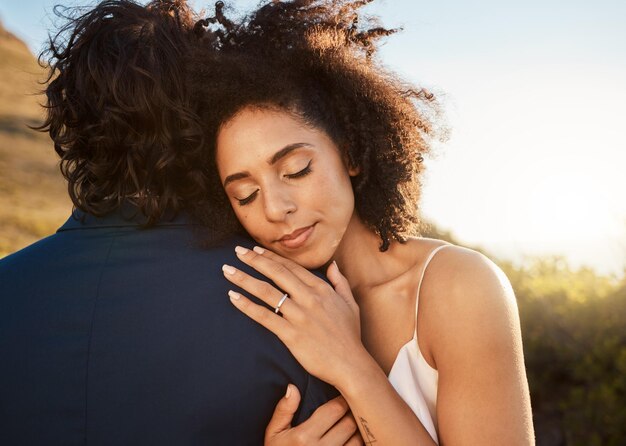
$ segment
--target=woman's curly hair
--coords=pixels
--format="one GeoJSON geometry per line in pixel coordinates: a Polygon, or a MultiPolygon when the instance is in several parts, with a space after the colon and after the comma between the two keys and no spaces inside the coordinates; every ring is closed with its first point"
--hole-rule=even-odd
{"type": "Polygon", "coordinates": [[[176,212],[205,201],[207,194],[205,173],[200,166],[205,163],[206,151],[203,147],[203,133],[198,119],[190,107],[189,96],[184,84],[184,57],[194,37],[193,28],[196,19],[185,0],[155,0],[145,6],[129,0],[104,0],[91,9],[55,7],[55,12],[65,23],[55,35],[50,37],[48,46],[39,56],[40,64],[48,69],[46,96],[47,117],[39,130],[49,132],[60,161],[61,170],[68,182],[69,193],[75,207],[99,217],[118,208],[122,202],[128,200],[136,204],[147,219],[147,225],[153,224],[166,213],[176,212]]]}
{"type": "Polygon", "coordinates": [[[215,143],[220,127],[242,109],[249,106],[287,111],[313,127],[324,129],[334,141],[348,162],[360,172],[352,181],[357,214],[381,239],[381,250],[387,250],[391,240],[404,241],[419,228],[418,204],[421,186],[419,179],[422,172],[424,155],[429,152],[436,129],[437,105],[433,95],[422,89],[413,88],[382,68],[375,58],[376,44],[380,38],[392,34],[395,30],[361,23],[359,9],[372,1],[318,0],[268,1],[249,16],[239,21],[228,19],[224,13],[224,2],[216,2],[215,16],[196,23],[196,33],[202,42],[188,60],[189,84],[207,135],[205,139],[211,153],[211,196],[216,206],[204,219],[240,229],[220,182],[215,163],[215,143]]]}

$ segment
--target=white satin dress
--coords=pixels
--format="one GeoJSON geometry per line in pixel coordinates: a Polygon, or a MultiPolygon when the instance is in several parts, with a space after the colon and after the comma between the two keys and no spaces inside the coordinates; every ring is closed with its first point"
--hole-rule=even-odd
{"type": "Polygon", "coordinates": [[[398,393],[414,412],[434,440],[438,445],[436,404],[438,383],[438,372],[429,365],[424,358],[419,348],[417,333],[417,318],[421,285],[428,265],[436,253],[445,247],[454,245],[443,245],[434,249],[429,255],[422,270],[418,286],[415,307],[415,328],[413,338],[401,348],[393,364],[388,376],[389,381],[398,393]]]}

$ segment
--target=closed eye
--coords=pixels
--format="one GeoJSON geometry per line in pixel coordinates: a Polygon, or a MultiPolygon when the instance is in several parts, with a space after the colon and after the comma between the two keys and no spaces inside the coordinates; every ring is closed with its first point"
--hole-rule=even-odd
{"type": "Polygon", "coordinates": [[[311,171],[311,166],[312,160],[310,160],[304,169],[292,174],[287,174],[284,176],[290,179],[293,179],[305,176],[309,174],[312,170],[311,171]]]}
{"type": "Polygon", "coordinates": [[[236,198],[235,196],[235,198],[238,202],[239,205],[242,206],[246,205],[250,203],[255,199],[257,194],[258,194],[259,190],[258,189],[248,196],[242,199],[236,198]]]}
{"type": "MultiPolygon", "coordinates": [[[[311,165],[313,160],[310,160],[306,166],[301,170],[292,174],[283,175],[287,178],[292,179],[303,177],[307,175],[312,172],[311,165]]],[[[252,202],[256,197],[259,191],[258,189],[252,193],[248,196],[244,198],[240,199],[236,197],[235,198],[240,206],[244,206],[252,202]]]]}

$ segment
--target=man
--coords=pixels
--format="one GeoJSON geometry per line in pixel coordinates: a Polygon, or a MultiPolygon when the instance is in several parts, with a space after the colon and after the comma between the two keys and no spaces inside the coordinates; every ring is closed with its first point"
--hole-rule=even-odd
{"type": "Polygon", "coordinates": [[[226,291],[232,286],[222,277],[222,264],[235,262],[234,247],[250,240],[217,237],[212,249],[200,249],[197,235],[208,230],[195,225],[191,216],[209,212],[199,123],[188,107],[189,101],[182,83],[182,60],[193,36],[192,15],[183,0],[159,1],[143,6],[127,0],[109,0],[70,20],[49,46],[48,116],[44,125],[54,142],[76,211],[57,233],[0,261],[0,445],[261,444],[276,403],[280,401],[272,420],[274,432],[286,432],[299,402],[298,393],[290,385],[291,401],[283,398],[289,382],[295,384],[303,398],[293,424],[305,419],[334,393],[333,389],[308,375],[273,334],[250,321],[230,304],[226,291]]]}

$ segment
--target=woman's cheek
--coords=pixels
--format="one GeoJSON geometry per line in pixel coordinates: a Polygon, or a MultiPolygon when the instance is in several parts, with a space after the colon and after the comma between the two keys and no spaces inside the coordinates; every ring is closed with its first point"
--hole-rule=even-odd
{"type": "Polygon", "coordinates": [[[236,211],[235,213],[237,217],[242,224],[249,233],[250,231],[248,225],[250,221],[255,221],[249,215],[249,213],[240,211],[238,212],[236,211]]]}
{"type": "Polygon", "coordinates": [[[236,210],[236,216],[248,234],[255,240],[260,243],[263,238],[261,223],[263,220],[257,216],[255,217],[251,212],[247,212],[240,210],[238,213],[236,210]]]}

